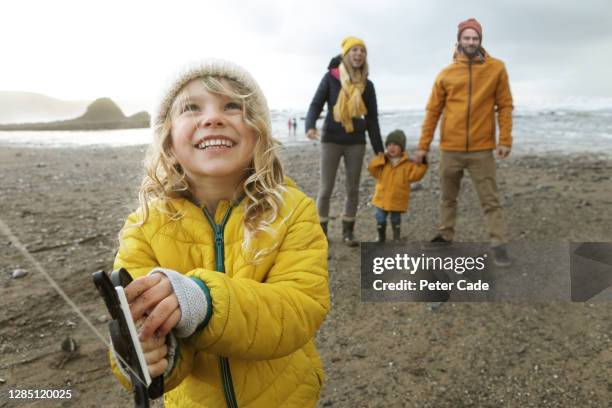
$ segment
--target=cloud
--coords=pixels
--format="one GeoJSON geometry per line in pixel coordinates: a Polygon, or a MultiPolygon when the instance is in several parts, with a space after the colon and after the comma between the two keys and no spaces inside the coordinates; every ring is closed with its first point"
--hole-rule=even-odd
{"type": "Polygon", "coordinates": [[[0,89],[28,90],[68,99],[114,96],[121,99],[149,98],[163,74],[183,61],[205,56],[214,56],[234,60],[249,69],[260,82],[273,106],[306,107],[331,57],[340,51],[340,41],[347,35],[360,36],[366,41],[372,76],[383,106],[423,105],[435,76],[451,59],[458,21],[475,16],[483,24],[485,49],[506,63],[517,100],[527,100],[534,94],[556,98],[583,96],[612,97],[612,82],[607,71],[612,64],[612,4],[607,0],[593,0],[578,3],[541,0],[536,2],[525,0],[504,1],[466,0],[460,2],[445,0],[432,2],[389,0],[300,1],[278,0],[218,2],[176,1],[172,5],[141,2],[122,2],[111,0],[103,3],[46,2],[18,2],[6,8],[5,23],[0,28],[0,37],[13,39],[3,43],[3,74],[0,78],[0,89]]]}

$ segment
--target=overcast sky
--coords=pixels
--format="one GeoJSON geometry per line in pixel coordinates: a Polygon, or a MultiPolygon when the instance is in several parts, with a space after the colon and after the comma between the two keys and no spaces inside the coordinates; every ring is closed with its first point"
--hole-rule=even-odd
{"type": "Polygon", "coordinates": [[[66,100],[86,100],[105,96],[146,109],[167,73],[185,61],[206,57],[231,59],[251,71],[262,87],[272,107],[306,109],[331,57],[339,53],[341,40],[348,35],[360,36],[366,42],[372,80],[376,87],[379,103],[384,108],[421,108],[425,104],[436,73],[450,62],[459,20],[475,16],[483,25],[484,46],[490,54],[506,62],[516,106],[581,104],[612,107],[612,0],[585,0],[578,2],[526,0],[498,1],[416,1],[408,0],[294,1],[286,0],[250,1],[180,1],[166,2],[114,1],[33,1],[3,2],[0,14],[1,61],[0,90],[35,92],[66,100]]]}

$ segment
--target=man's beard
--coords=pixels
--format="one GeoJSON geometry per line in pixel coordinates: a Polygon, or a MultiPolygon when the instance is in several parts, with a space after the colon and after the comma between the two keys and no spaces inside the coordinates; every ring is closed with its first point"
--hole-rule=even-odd
{"type": "Polygon", "coordinates": [[[480,48],[479,46],[469,47],[464,47],[460,45],[459,44],[458,49],[465,55],[470,58],[476,57],[479,53],[480,48]]]}

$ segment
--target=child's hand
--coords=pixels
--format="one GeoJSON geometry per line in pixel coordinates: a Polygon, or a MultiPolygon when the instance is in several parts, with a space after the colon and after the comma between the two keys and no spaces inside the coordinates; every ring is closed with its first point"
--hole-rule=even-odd
{"type": "Polygon", "coordinates": [[[179,321],[181,317],[181,313],[177,299],[170,282],[167,277],[160,273],[156,273],[133,281],[125,288],[125,292],[134,321],[139,321],[144,315],[145,319],[140,332],[140,341],[146,341],[155,332],[162,340],[179,321]]]}
{"type": "MultiPolygon", "coordinates": [[[[168,364],[166,357],[168,353],[168,349],[165,343],[165,336],[160,336],[154,335],[146,341],[141,341],[141,345],[145,358],[150,376],[153,378],[163,374],[167,368],[168,364]]],[[[144,318],[135,323],[137,328],[141,328],[145,321],[144,318]]]]}

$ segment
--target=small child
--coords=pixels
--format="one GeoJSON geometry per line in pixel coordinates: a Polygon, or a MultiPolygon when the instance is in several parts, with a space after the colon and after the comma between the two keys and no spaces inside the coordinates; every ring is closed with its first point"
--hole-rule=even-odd
{"type": "MultiPolygon", "coordinates": [[[[129,216],[120,236],[120,245],[114,267],[127,269],[134,279],[125,289],[133,319],[137,324],[151,379],[163,377],[164,405],[168,407],[316,407],[323,380],[323,366],[315,347],[315,335],[330,307],[327,265],[327,241],[321,228],[314,201],[303,193],[285,176],[275,148],[267,102],[260,88],[248,72],[233,63],[221,61],[206,61],[180,70],[166,88],[152,117],[154,138],[145,162],[145,175],[140,190],[140,209],[129,216]]],[[[111,363],[115,374],[125,387],[130,387],[129,378],[111,350],[111,363]]]]}
{"type": "Polygon", "coordinates": [[[395,130],[387,136],[385,144],[385,153],[380,153],[370,161],[368,168],[369,172],[377,181],[372,203],[376,208],[376,214],[378,237],[377,242],[386,242],[386,221],[389,213],[392,225],[394,242],[400,242],[400,235],[401,213],[407,212],[410,193],[410,183],[421,180],[427,169],[427,164],[416,164],[409,160],[405,152],[406,138],[403,130],[395,130]]]}

